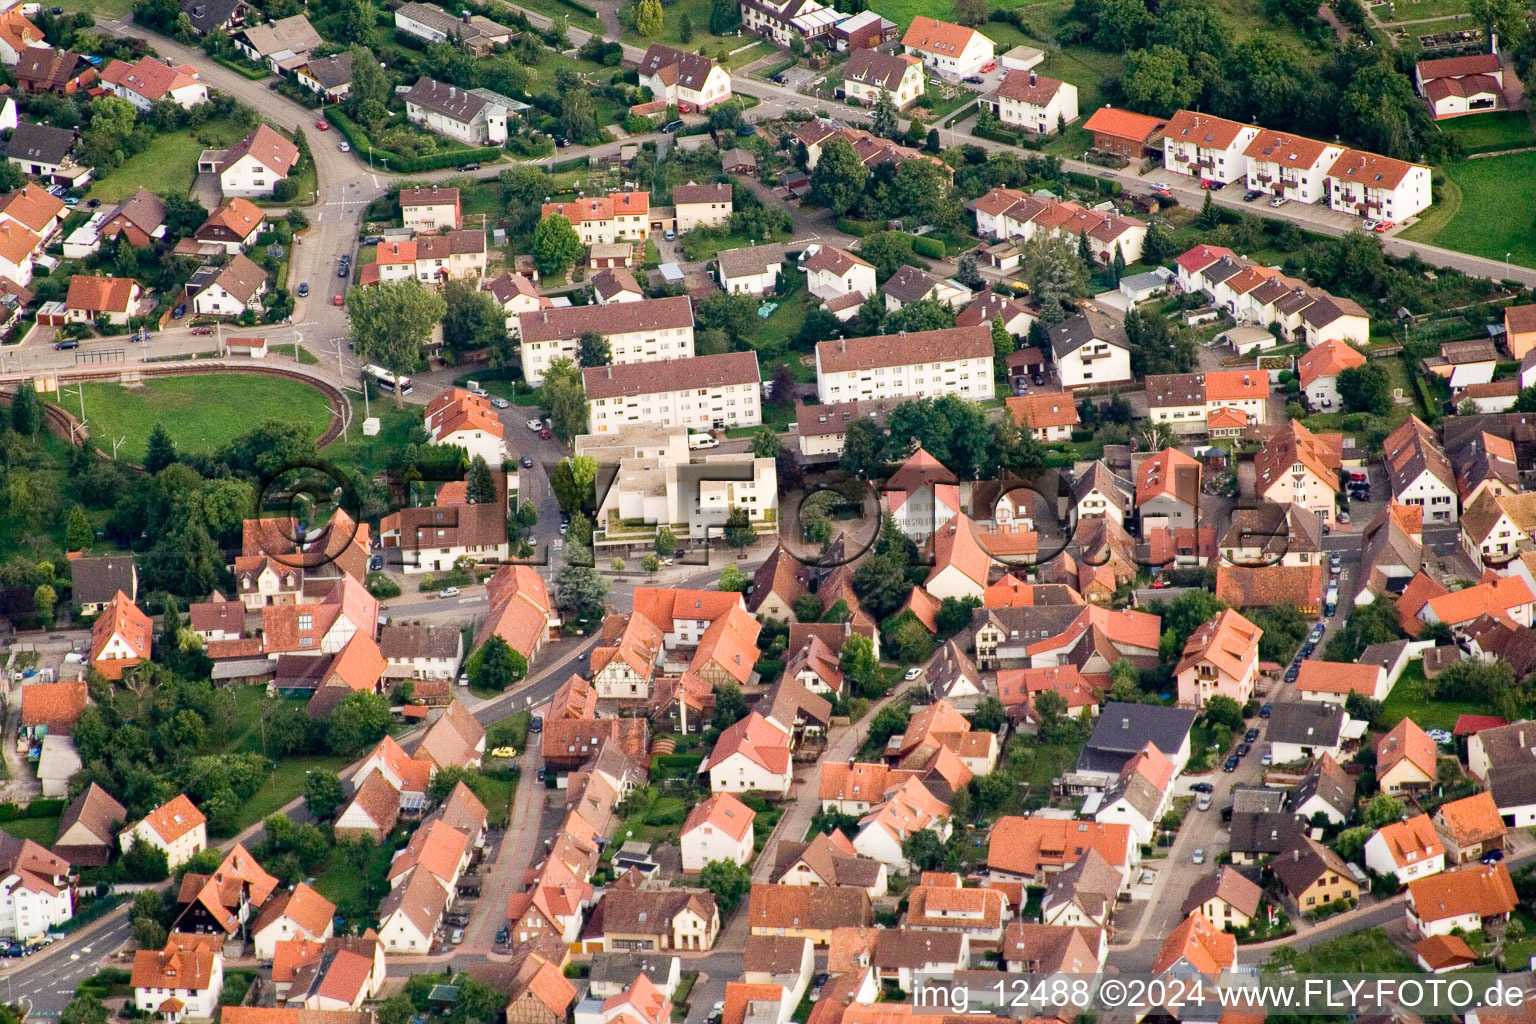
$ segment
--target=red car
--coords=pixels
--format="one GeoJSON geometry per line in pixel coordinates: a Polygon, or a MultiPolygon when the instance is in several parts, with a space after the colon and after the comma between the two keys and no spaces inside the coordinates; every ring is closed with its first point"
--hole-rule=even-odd
{"type": "Polygon", "coordinates": [[[551,438],[551,430],[544,428],[539,431],[539,436],[543,439],[547,440],[551,438]]]}
{"type": "Polygon", "coordinates": [[[190,333],[194,335],[211,335],[215,333],[214,327],[210,326],[200,326],[192,328],[190,333]]]}
{"type": "Polygon", "coordinates": [[[1151,589],[1165,589],[1171,586],[1170,582],[1165,578],[1160,577],[1151,583],[1151,589]]]}
{"type": "Polygon", "coordinates": [[[333,300],[333,305],[337,307],[342,307],[344,304],[344,296],[338,293],[333,300]]]}
{"type": "Polygon", "coordinates": [[[322,132],[328,131],[330,127],[327,121],[323,119],[319,119],[315,121],[315,127],[322,132]]]}
{"type": "Polygon", "coordinates": [[[987,73],[996,70],[997,65],[995,61],[986,64],[980,69],[981,73],[987,73]]]}
{"type": "Polygon", "coordinates": [[[1375,226],[1374,230],[1378,233],[1384,233],[1395,227],[1395,222],[1387,221],[1381,221],[1375,226]]]}

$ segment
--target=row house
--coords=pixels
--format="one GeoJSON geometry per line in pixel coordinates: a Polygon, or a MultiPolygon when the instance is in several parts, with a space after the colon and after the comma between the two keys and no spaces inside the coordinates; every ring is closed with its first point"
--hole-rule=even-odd
{"type": "Polygon", "coordinates": [[[1460,521],[1461,547],[1480,571],[1504,571],[1514,563],[1518,565],[1519,554],[1531,548],[1531,540],[1536,534],[1536,493],[1500,494],[1485,491],[1463,511],[1460,521]]]}
{"type": "Polygon", "coordinates": [[[1407,421],[1387,436],[1383,443],[1384,459],[1395,503],[1422,508],[1424,523],[1448,523],[1457,520],[1458,489],[1455,473],[1433,430],[1412,414],[1407,421]]]}
{"type": "Polygon", "coordinates": [[[546,203],[541,207],[541,218],[559,215],[568,219],[585,245],[606,244],[627,241],[645,241],[650,229],[650,193],[645,191],[611,193],[607,196],[583,198],[577,200],[546,203]]]}
{"type": "Polygon", "coordinates": [[[1350,149],[1344,151],[1333,164],[1327,175],[1329,207],[1333,210],[1369,218],[1401,222],[1428,208],[1431,203],[1431,172],[1429,167],[1371,153],[1350,149]]]}
{"type": "Polygon", "coordinates": [[[1085,238],[1096,259],[1105,264],[1111,263],[1117,248],[1127,264],[1139,261],[1147,228],[1145,223],[1119,214],[1112,209],[1088,209],[1076,203],[1028,194],[1020,190],[998,187],[968,204],[976,218],[978,234],[989,238],[1030,240],[1040,234],[1050,237],[1085,238]]]}
{"type": "Polygon", "coordinates": [[[1168,423],[1178,433],[1210,433],[1210,416],[1223,409],[1236,410],[1248,425],[1266,423],[1270,389],[1268,375],[1262,371],[1230,370],[1188,374],[1148,375],[1145,383],[1149,419],[1157,423],[1168,423]]]}
{"type": "Polygon", "coordinates": [[[608,342],[612,366],[672,360],[685,360],[694,357],[694,319],[691,301],[686,295],[629,302],[541,309],[520,314],[517,320],[524,378],[531,387],[540,385],[550,365],[559,357],[577,361],[582,336],[589,333],[601,334],[608,342]]]}
{"type": "Polygon", "coordinates": [[[1343,147],[1262,128],[1245,149],[1245,154],[1249,161],[1247,180],[1248,187],[1272,196],[1309,204],[1317,202],[1328,194],[1327,174],[1344,151],[1343,147]]]}
{"type": "Polygon", "coordinates": [[[377,245],[375,262],[364,266],[360,274],[360,284],[366,285],[414,280],[426,285],[439,286],[447,279],[478,280],[484,276],[487,266],[486,238],[483,230],[455,230],[439,235],[427,235],[405,240],[385,242],[377,245]]]}
{"type": "Polygon", "coordinates": [[[822,4],[816,0],[739,0],[740,11],[743,31],[768,39],[776,46],[788,48],[798,39],[804,45],[828,35],[834,27],[849,16],[822,4]]]}
{"type": "Polygon", "coordinates": [[[1258,127],[1188,110],[1179,110],[1168,122],[1164,130],[1164,167],[1168,170],[1193,176],[1206,181],[1227,184],[1244,178],[1249,172],[1248,148],[1261,131],[1258,127]]]}

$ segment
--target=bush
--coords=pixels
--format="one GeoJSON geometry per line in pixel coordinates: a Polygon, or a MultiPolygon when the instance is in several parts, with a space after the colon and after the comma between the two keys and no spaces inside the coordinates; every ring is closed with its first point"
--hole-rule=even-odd
{"type": "Polygon", "coordinates": [[[286,177],[273,184],[272,197],[275,201],[284,202],[291,201],[297,197],[299,189],[298,181],[291,177],[286,177]]]}
{"type": "Polygon", "coordinates": [[[400,586],[390,577],[386,574],[381,572],[374,572],[367,575],[365,586],[369,593],[378,600],[383,600],[399,596],[402,592],[400,586]]]}
{"type": "Polygon", "coordinates": [[[913,240],[913,250],[919,255],[934,259],[943,259],[945,255],[945,249],[943,243],[937,239],[924,236],[915,236],[913,240]]]}

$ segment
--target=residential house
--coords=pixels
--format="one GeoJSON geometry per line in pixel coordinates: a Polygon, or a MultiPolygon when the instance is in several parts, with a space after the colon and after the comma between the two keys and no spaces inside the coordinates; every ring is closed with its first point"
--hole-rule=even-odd
{"type": "Polygon", "coordinates": [[[964,888],[958,874],[938,872],[922,872],[919,883],[908,892],[908,908],[905,926],[908,930],[959,933],[976,942],[998,942],[1002,939],[1004,926],[1011,916],[1008,898],[1001,890],[992,888],[964,888]]]}
{"type": "Polygon", "coordinates": [[[1425,792],[1437,782],[1437,750],[1435,742],[1410,718],[1404,718],[1386,734],[1376,741],[1377,777],[1383,793],[1425,792]]]}
{"type": "Polygon", "coordinates": [[[1122,325],[1092,310],[1074,315],[1049,329],[1052,351],[1060,383],[1064,391],[1095,388],[1108,384],[1124,383],[1131,380],[1129,341],[1122,325]]]}
{"type": "Polygon", "coordinates": [[[986,401],[994,397],[993,352],[990,328],[980,325],[969,328],[953,328],[896,335],[842,339],[820,342],[816,348],[817,394],[823,402],[832,403],[860,399],[864,400],[953,394],[969,399],[986,401]],[[917,352],[925,358],[921,363],[912,361],[917,352]]]}
{"type": "Polygon", "coordinates": [[[697,184],[690,182],[673,187],[672,194],[676,223],[676,231],[680,234],[701,227],[707,228],[724,227],[730,223],[733,210],[732,185],[725,183],[697,184]]]}
{"type": "Polygon", "coordinates": [[[215,937],[173,934],[162,949],[147,949],[135,951],[129,984],[134,989],[133,1006],[137,1010],[174,1024],[186,1019],[212,1019],[219,1010],[223,984],[223,959],[220,940],[215,937]]]}
{"type": "Polygon", "coordinates": [[[753,884],[749,896],[747,914],[749,934],[809,938],[817,945],[828,945],[836,929],[846,927],[870,927],[873,923],[873,912],[868,894],[862,888],[851,886],[817,886],[753,884]]]}
{"type": "Polygon", "coordinates": [[[850,252],[828,245],[820,245],[815,251],[802,259],[801,265],[806,274],[806,286],[809,293],[824,300],[825,307],[841,320],[851,319],[865,300],[877,293],[876,273],[873,266],[850,252]]]}
{"type": "Polygon", "coordinates": [[[167,207],[163,199],[141,186],[136,193],[112,209],[98,228],[97,233],[99,239],[119,238],[128,244],[137,247],[149,246],[157,239],[163,239],[166,234],[167,207]]]}
{"type": "Polygon", "coordinates": [[[743,31],[768,39],[776,46],[788,48],[797,39],[805,45],[830,34],[831,30],[848,16],[824,5],[816,0],[739,0],[743,31]]]}
{"type": "Polygon", "coordinates": [[[1095,150],[1130,160],[1140,160],[1163,151],[1160,144],[1166,124],[1165,120],[1104,105],[1095,110],[1082,126],[1093,135],[1095,150]]]}
{"type": "Polygon", "coordinates": [[[291,174],[301,157],[296,144],[266,124],[261,124],[230,150],[205,150],[199,158],[199,172],[217,174],[223,197],[270,197],[277,182],[291,174]]]}
{"type": "Polygon", "coordinates": [[[264,224],[264,213],[248,200],[236,198],[221,204],[195,232],[194,237],[198,242],[219,247],[228,255],[235,255],[254,243],[264,224]]]}
{"type": "Polygon", "coordinates": [[[73,893],[69,876],[75,872],[66,860],[31,840],[0,832],[0,935],[24,943],[59,928],[73,916],[73,893]]]}
{"type": "Polygon", "coordinates": [[[1528,352],[1536,348],[1536,305],[1529,304],[1507,306],[1504,310],[1504,346],[1512,359],[1523,360],[1528,352]]]}
{"type": "Polygon", "coordinates": [[[1431,173],[1429,167],[1358,150],[1345,149],[1328,171],[1328,201],[1331,209],[1364,217],[1400,223],[1428,208],[1431,203],[1431,173]]]}
{"type": "Polygon", "coordinates": [[[78,54],[45,46],[34,46],[22,50],[15,72],[18,85],[27,93],[50,93],[58,95],[75,95],[82,88],[88,88],[95,83],[97,76],[94,66],[78,54]]]}
{"type": "Polygon", "coordinates": [[[1101,823],[1116,822],[1128,825],[1137,843],[1150,844],[1167,807],[1168,795],[1175,773],[1174,764],[1151,743],[1131,759],[1122,770],[1118,779],[1105,791],[1099,808],[1094,814],[1094,820],[1101,823]]]}
{"type": "Polygon", "coordinates": [[[1245,178],[1249,170],[1248,149],[1260,132],[1260,128],[1188,110],[1180,110],[1170,118],[1164,130],[1164,167],[1168,170],[1223,184],[1245,178]]]}
{"type": "Polygon", "coordinates": [[[1041,904],[1041,920],[1049,927],[1084,927],[1107,928],[1111,923],[1119,894],[1126,884],[1125,870],[1109,861],[1096,846],[1090,846],[1068,867],[1050,876],[1041,904]]]}
{"type": "Polygon", "coordinates": [[[1231,565],[1252,568],[1271,566],[1297,567],[1318,565],[1322,557],[1322,525],[1318,516],[1299,506],[1262,502],[1255,507],[1234,509],[1230,515],[1231,524],[1219,547],[1220,557],[1231,565]]]}
{"type": "MultiPolygon", "coordinates": [[[[771,881],[777,885],[840,887],[863,888],[873,900],[886,892],[887,867],[883,862],[859,856],[851,841],[838,829],[831,833],[818,833],[808,842],[779,842],[775,850],[776,859],[771,881]]],[[[885,767],[869,765],[871,769],[885,767]]]]}
{"type": "Polygon", "coordinates": [[[402,189],[399,195],[404,227],[414,232],[451,231],[461,229],[461,194],[458,188],[433,186],[423,187],[418,185],[408,189],[402,189]]]}
{"type": "Polygon", "coordinates": [[[1188,639],[1176,671],[1179,706],[1201,708],[1212,696],[1225,696],[1243,705],[1251,698],[1258,673],[1258,650],[1263,631],[1236,611],[1229,609],[1200,626],[1188,639]]]}
{"type": "Polygon", "coordinates": [[[699,767],[700,774],[709,774],[711,792],[764,792],[787,796],[793,780],[793,768],[788,737],[780,727],[755,711],[723,730],[709,756],[699,767]]]}
{"type": "Polygon", "coordinates": [[[1363,367],[1366,359],[1353,347],[1341,339],[1330,339],[1311,349],[1298,360],[1297,369],[1303,394],[1313,409],[1329,410],[1336,405],[1342,407],[1342,400],[1337,388],[1338,377],[1346,369],[1363,367]]]}
{"type": "Polygon", "coordinates": [[[149,112],[157,102],[170,101],[187,110],[209,100],[208,87],[200,81],[198,69],[191,65],[180,65],[174,68],[150,56],[145,56],[132,64],[116,59],[110,61],[100,73],[101,82],[108,92],[126,100],[141,111],[149,112]]]}
{"type": "MultiPolygon", "coordinates": [[[[125,326],[130,318],[138,313],[138,306],[142,291],[138,282],[128,278],[77,275],[72,276],[65,301],[65,315],[68,322],[90,324],[102,318],[112,324],[125,326]]],[[[0,229],[6,229],[6,224],[0,223],[0,229]]]]}
{"type": "Polygon", "coordinates": [[[1075,403],[1065,394],[1038,393],[1023,396],[1009,397],[1006,401],[1006,406],[1016,422],[1022,427],[1028,429],[1035,440],[1048,443],[1070,440],[1073,430],[1080,422],[1075,403]]]}
{"type": "MultiPolygon", "coordinates": [[[[464,449],[471,463],[477,457],[483,459],[493,471],[501,471],[506,454],[503,425],[494,412],[489,399],[455,387],[437,395],[426,407],[424,414],[424,426],[431,443],[442,445],[455,445],[464,449]]],[[[444,494],[439,497],[440,503],[458,506],[469,502],[457,500],[457,495],[444,494]]]]}
{"type": "Polygon", "coordinates": [[[494,46],[505,45],[511,41],[514,30],[481,15],[473,14],[460,18],[438,6],[408,1],[396,9],[394,21],[397,30],[429,43],[452,42],[465,48],[474,58],[484,58],[490,55],[494,46]]]}
{"type": "Polygon", "coordinates": [[[660,43],[651,43],[641,60],[639,70],[641,87],[650,89],[654,99],[664,101],[670,106],[677,106],[680,112],[701,111],[729,99],[732,94],[730,72],[718,63],[700,54],[670,47],[660,43]]]}
{"type": "Polygon", "coordinates": [[[601,936],[602,950],[664,951],[669,950],[707,951],[712,948],[720,926],[720,917],[714,896],[706,891],[674,888],[645,890],[611,889],[598,904],[597,913],[589,923],[587,931],[601,936]]]}
{"type": "Polygon", "coordinates": [[[1446,870],[1445,849],[1428,814],[1422,814],[1383,825],[1365,843],[1364,858],[1367,869],[1379,876],[1394,875],[1402,884],[1446,870]]]}
{"type": "Polygon", "coordinates": [[[1344,740],[1343,730],[1349,718],[1343,708],[1319,702],[1296,700],[1273,702],[1267,735],[1273,760],[1276,764],[1286,764],[1316,757],[1326,752],[1337,759],[1344,740]]]}
{"type": "Polygon", "coordinates": [[[431,287],[439,287],[449,278],[478,282],[486,274],[487,260],[485,232],[480,229],[467,229],[383,243],[377,247],[375,261],[364,266],[360,274],[360,284],[365,285],[414,279],[431,287]]]}
{"type": "Polygon", "coordinates": [[[1390,434],[1383,442],[1384,458],[1396,503],[1422,508],[1425,522],[1438,523],[1456,521],[1458,492],[1456,476],[1445,452],[1440,446],[1433,430],[1412,414],[1408,420],[1390,434]]]}
{"type": "Polygon", "coordinates": [[[541,208],[541,217],[560,215],[568,219],[586,246],[642,241],[647,237],[650,226],[650,193],[644,191],[612,192],[605,196],[583,197],[576,202],[564,201],[545,203],[541,208]]]}
{"type": "Polygon", "coordinates": [[[1237,967],[1237,944],[1235,936],[1220,930],[1197,909],[1190,912],[1164,941],[1153,964],[1153,974],[1159,976],[1170,973],[1178,977],[1191,977],[1198,975],[1213,982],[1218,980],[1223,973],[1237,967]]]}
{"type": "Polygon", "coordinates": [[[994,55],[994,42],[976,30],[922,15],[914,17],[902,39],[902,45],[906,53],[919,56],[925,65],[941,76],[953,80],[976,74],[982,66],[992,60],[994,55]]]}
{"type": "Polygon", "coordinates": [[[248,311],[255,312],[261,308],[260,298],[267,292],[267,272],[242,254],[236,254],[224,268],[205,268],[195,273],[187,285],[187,293],[191,300],[191,310],[198,315],[236,317],[248,311]]]}
{"type": "Polygon", "coordinates": [[[124,671],[150,658],[153,627],[150,617],[143,612],[122,592],[118,591],[102,610],[91,629],[90,666],[106,678],[115,681],[121,679],[124,671]]]}
{"type": "Polygon", "coordinates": [[[1187,917],[1196,911],[1218,928],[1224,930],[1249,927],[1256,919],[1263,900],[1263,889],[1230,865],[1219,867],[1216,873],[1202,877],[1190,891],[1183,904],[1183,913],[1187,917]]]}
{"type": "Polygon", "coordinates": [[[1409,882],[1406,909],[1408,926],[1426,938],[1437,935],[1447,935],[1459,930],[1463,933],[1480,933],[1486,928],[1503,924],[1516,907],[1518,901],[1508,869],[1501,863],[1481,865],[1443,872],[1409,882]]]}
{"type": "Polygon", "coordinates": [[[898,110],[904,110],[924,94],[925,79],[922,60],[909,54],[886,54],[874,49],[857,49],[852,53],[843,71],[843,89],[845,97],[873,107],[881,94],[888,95],[898,110]]]}
{"type": "Polygon", "coordinates": [[[1192,709],[1128,704],[1110,701],[1105,704],[1079,759],[1077,771],[1106,775],[1106,786],[1109,779],[1118,777],[1127,762],[1143,752],[1149,742],[1173,762],[1178,773],[1182,771],[1190,756],[1190,735],[1197,713],[1192,709]]]}
{"type": "Polygon", "coordinates": [[[130,554],[74,558],[69,561],[71,602],[79,607],[81,614],[90,615],[98,613],[121,591],[131,602],[136,601],[138,576],[134,557],[130,554]]]}
{"type": "Polygon", "coordinates": [[[1504,71],[1500,54],[1491,52],[1422,61],[1416,62],[1413,75],[1416,92],[1428,102],[1436,120],[1490,111],[1505,107],[1506,101],[1503,84],[1504,71]]]}
{"type": "Polygon", "coordinates": [[[231,41],[237,50],[254,63],[268,66],[273,74],[282,76],[305,64],[310,51],[320,49],[325,42],[303,14],[296,14],[255,25],[250,25],[231,34],[231,41]]]}
{"type": "Polygon", "coordinates": [[[251,929],[257,959],[271,960],[277,942],[299,938],[314,942],[323,942],[332,935],[336,907],[304,882],[300,882],[291,889],[281,892],[265,903],[251,929]]]}
{"type": "Polygon", "coordinates": [[[401,569],[407,574],[449,570],[464,556],[480,562],[493,562],[507,559],[509,552],[506,509],[500,502],[406,508],[384,517],[380,523],[380,542],[384,548],[398,552],[401,569]]]}
{"type": "Polygon", "coordinates": [[[337,838],[356,839],[366,836],[376,842],[383,842],[393,830],[398,821],[401,807],[402,794],[380,770],[371,770],[338,812],[335,824],[337,838]]]}
{"type": "Polygon", "coordinates": [[[1086,244],[1093,257],[1103,265],[1111,265],[1117,249],[1125,261],[1134,262],[1140,258],[1147,227],[1144,222],[1120,215],[1111,208],[1087,208],[1075,203],[1026,193],[1021,190],[997,187],[967,205],[976,217],[978,235],[999,240],[1030,240],[1039,235],[1065,239],[1076,244],[1086,244]]]}
{"type": "Polygon", "coordinates": [[[1302,661],[1295,683],[1302,700],[1319,701],[1343,706],[1352,693],[1371,700],[1383,701],[1390,692],[1391,686],[1387,672],[1382,666],[1363,662],[1345,663],[1308,659],[1302,661]]]}
{"type": "Polygon", "coordinates": [[[1331,755],[1324,753],[1311,764],[1301,782],[1291,793],[1290,802],[1292,809],[1299,818],[1310,821],[1318,814],[1322,814],[1331,824],[1342,825],[1349,821],[1355,809],[1356,781],[1331,755]]]}
{"type": "MultiPolygon", "coordinates": [[[[463,658],[463,637],[460,630],[428,624],[391,623],[380,627],[378,647],[386,662],[385,674],[390,677],[420,681],[451,680],[457,677],[463,658]]],[[[416,696],[424,696],[422,691],[429,688],[418,685],[416,696]]]]}
{"type": "Polygon", "coordinates": [[[67,185],[82,185],[89,181],[91,172],[89,168],[80,167],[72,157],[79,137],[75,130],[24,122],[17,125],[4,145],[5,158],[25,174],[67,185]]]}
{"type": "Polygon", "coordinates": [[[180,5],[181,12],[187,15],[194,34],[205,37],[210,31],[228,31],[241,27],[250,11],[249,5],[242,0],[181,0],[180,5]]]}
{"type": "Polygon", "coordinates": [[[777,287],[784,261],[784,247],[776,244],[719,251],[716,257],[717,273],[721,288],[728,294],[740,294],[762,296],[772,293],[777,287]]]}
{"type": "MultiPolygon", "coordinates": [[[[485,288],[503,311],[509,335],[517,337],[521,315],[552,307],[551,300],[540,295],[536,286],[524,275],[505,272],[486,283],[485,288]]],[[[600,282],[594,278],[594,287],[597,291],[599,302],[603,302],[600,282]]],[[[637,300],[641,298],[637,285],[632,296],[637,300]]],[[[608,273],[615,271],[603,271],[598,277],[608,273]]]]}
{"type": "Polygon", "coordinates": [[[29,683],[21,685],[21,711],[18,738],[24,737],[35,745],[48,735],[67,737],[72,735],[74,726],[87,706],[88,700],[87,685],[83,682],[29,683]]]}
{"type": "Polygon", "coordinates": [[[594,297],[599,305],[645,301],[645,296],[633,273],[625,266],[614,266],[601,268],[592,278],[594,297]]]}
{"type": "Polygon", "coordinates": [[[1255,457],[1255,494],[1259,499],[1284,505],[1295,504],[1317,514],[1325,524],[1333,524],[1342,455],[1342,436],[1335,434],[1319,435],[1313,433],[1297,421],[1291,420],[1275,433],[1255,457]]]}
{"type": "Polygon", "coordinates": [[[1536,495],[1525,493],[1498,494],[1489,488],[1465,507],[1460,521],[1461,547],[1475,566],[1485,571],[1514,571],[1513,566],[1536,532],[1536,495]]]}
{"type": "MultiPolygon", "coordinates": [[[[507,140],[507,108],[477,93],[423,77],[403,94],[408,121],[471,146],[499,146],[507,140]]],[[[396,12],[397,26],[406,8],[429,10],[444,14],[456,26],[461,24],[439,8],[409,2],[396,12]]]]}
{"type": "Polygon", "coordinates": [[[1002,963],[1010,973],[1050,977],[1058,974],[1071,975],[1090,973],[1102,966],[1108,952],[1104,929],[1095,927],[1037,924],[1015,921],[1007,925],[1000,951],[1002,963]]]}
{"type": "Polygon", "coordinates": [[[1359,886],[1346,863],[1330,848],[1304,835],[1298,835],[1287,848],[1280,851],[1270,864],[1286,896],[1299,913],[1309,914],[1338,901],[1352,902],[1357,898],[1359,886]]]}
{"type": "Polygon", "coordinates": [[[607,433],[628,422],[658,422],[664,426],[678,425],[702,430],[761,425],[760,388],[761,381],[755,352],[738,352],[676,360],[583,369],[583,380],[588,402],[589,422],[594,433],[607,433]]]}
{"type": "Polygon", "coordinates": [[[719,860],[745,866],[754,853],[754,812],[729,792],[718,792],[693,807],[679,834],[684,872],[697,872],[710,862],[719,860]]]}
{"type": "Polygon", "coordinates": [[[1177,528],[1190,528],[1196,526],[1199,517],[1200,465],[1198,461],[1174,448],[1166,448],[1143,462],[1137,472],[1136,503],[1143,530],[1162,525],[1177,528]]]}
{"type": "Polygon", "coordinates": [[[117,844],[116,838],[127,818],[126,810],[99,785],[92,782],[67,805],[60,819],[57,836],[53,845],[54,852],[75,867],[104,866],[109,860],[112,850],[117,844]]]}
{"type": "Polygon", "coordinates": [[[1247,188],[1264,192],[1269,195],[1308,204],[1320,201],[1328,195],[1328,173],[1344,151],[1344,147],[1261,128],[1244,151],[1249,163],[1247,171],[1247,188]]]}
{"type": "MultiPolygon", "coordinates": [[[[1390,502],[1367,527],[1363,535],[1361,568],[1356,580],[1359,587],[1354,599],[1356,605],[1369,604],[1382,594],[1399,595],[1420,570],[1422,563],[1422,508],[1404,506],[1390,502]]],[[[1467,520],[1464,515],[1461,522],[1464,532],[1467,520]]]]}
{"type": "Polygon", "coordinates": [[[120,833],[118,839],[120,849],[126,853],[136,843],[143,843],[165,852],[171,871],[207,847],[206,818],[185,795],[178,795],[120,833]]]}
{"type": "Polygon", "coordinates": [[[1090,849],[1097,850],[1111,866],[1123,874],[1140,861],[1140,851],[1129,827],[1121,823],[1093,823],[1058,819],[1024,818],[1004,816],[995,823],[989,836],[987,876],[995,881],[1019,881],[1036,885],[1048,883],[1051,876],[1072,866],[1090,849]]]}
{"type": "Polygon", "coordinates": [[[340,102],[350,95],[352,76],[351,52],[343,52],[327,57],[310,57],[293,69],[292,76],[297,83],[320,96],[326,102],[340,102]]]}
{"type": "Polygon", "coordinates": [[[26,18],[23,7],[17,6],[0,13],[0,61],[7,67],[17,67],[26,49],[46,46],[43,31],[26,18]]]}
{"type": "Polygon", "coordinates": [[[378,911],[380,939],[387,953],[424,954],[432,949],[435,935],[448,905],[450,895],[428,871],[412,871],[402,884],[392,888],[381,903],[378,911]]]}
{"type": "Polygon", "coordinates": [[[1467,797],[1442,804],[1436,811],[1432,820],[1443,845],[1447,862],[1451,865],[1468,864],[1479,860],[1486,854],[1504,849],[1508,828],[1491,793],[1484,791],[1467,797]]]}
{"type": "Polygon", "coordinates": [[[1078,93],[1075,85],[1031,71],[1015,72],[1002,79],[997,88],[984,100],[1001,123],[1022,128],[1037,136],[1051,135],[1078,119],[1078,93]]]}

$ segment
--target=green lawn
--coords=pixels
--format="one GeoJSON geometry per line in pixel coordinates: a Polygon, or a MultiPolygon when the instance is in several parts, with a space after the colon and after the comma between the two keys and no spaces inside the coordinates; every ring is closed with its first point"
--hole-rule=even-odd
{"type": "MultiPolygon", "coordinates": [[[[317,390],[299,381],[253,374],[208,374],[150,380],[136,387],[99,383],[85,383],[84,401],[87,424],[96,445],[110,451],[113,440],[126,439],[118,452],[119,457],[135,463],[143,460],[149,435],[157,422],[164,425],[181,451],[209,454],[269,418],[303,425],[317,438],[331,420],[326,398],[317,390]]],[[[49,396],[78,414],[79,398],[72,395],[49,396]]]]}
{"type": "Polygon", "coordinates": [[[334,774],[351,762],[351,758],[336,756],[321,757],[288,757],[277,760],[275,768],[254,795],[240,807],[239,824],[242,828],[266,818],[294,799],[303,795],[306,778],[310,772],[334,774]]]}
{"type": "Polygon", "coordinates": [[[1439,210],[1432,209],[1420,221],[1404,230],[1402,236],[1502,262],[1507,257],[1512,263],[1536,268],[1536,235],[1530,228],[1536,217],[1536,190],[1510,187],[1510,183],[1536,180],[1536,151],[1491,158],[1468,160],[1447,165],[1443,170],[1450,182],[1443,191],[1439,210]]]}
{"type": "Polygon", "coordinates": [[[712,57],[720,57],[727,51],[750,42],[750,36],[718,38],[708,32],[712,4],[710,0],[679,0],[669,5],[663,5],[663,30],[659,35],[645,38],[626,26],[621,41],[644,48],[651,42],[659,42],[682,47],[680,27],[683,16],[687,15],[693,30],[693,37],[686,47],[712,57]]]}
{"type": "Polygon", "coordinates": [[[390,845],[371,845],[368,849],[369,864],[365,870],[359,871],[341,851],[333,850],[324,868],[316,875],[313,886],[320,894],[340,907],[347,903],[356,904],[361,902],[368,875],[375,874],[381,881],[386,873],[394,851],[390,845]]]}
{"type": "Polygon", "coordinates": [[[247,132],[226,121],[212,121],[195,130],[185,130],[158,136],[146,150],[130,158],[118,167],[98,176],[88,191],[88,196],[107,202],[125,200],[144,185],[160,195],[188,195],[196,174],[197,161],[203,149],[229,147],[239,141],[247,132]]]}
{"type": "Polygon", "coordinates": [[[1452,729],[1458,717],[1464,714],[1488,714],[1488,707],[1475,702],[1430,699],[1424,695],[1422,661],[1413,661],[1406,667],[1384,704],[1382,713],[1374,724],[1387,730],[1406,717],[1410,717],[1423,729],[1452,729]]]}
{"type": "Polygon", "coordinates": [[[30,839],[46,847],[51,846],[56,838],[59,821],[59,816],[49,816],[14,820],[4,823],[0,828],[9,833],[20,838],[30,839]]]}
{"type": "Polygon", "coordinates": [[[1529,116],[1525,111],[1500,111],[1453,119],[1440,124],[1440,130],[1457,138],[1469,153],[1498,151],[1536,145],[1529,116]]]}
{"type": "MultiPolygon", "coordinates": [[[[341,467],[372,473],[386,466],[393,455],[412,442],[422,428],[421,406],[407,404],[397,411],[392,394],[373,398],[366,406],[366,411],[380,420],[380,431],[370,438],[361,434],[366,404],[360,397],[349,395],[352,400],[352,424],[346,441],[339,438],[323,450],[324,457],[341,467]]],[[[488,381],[488,390],[495,390],[488,381]]]]}

